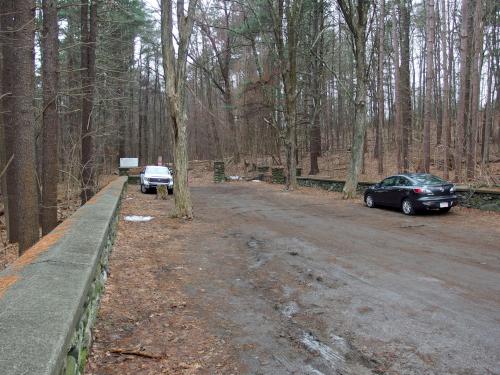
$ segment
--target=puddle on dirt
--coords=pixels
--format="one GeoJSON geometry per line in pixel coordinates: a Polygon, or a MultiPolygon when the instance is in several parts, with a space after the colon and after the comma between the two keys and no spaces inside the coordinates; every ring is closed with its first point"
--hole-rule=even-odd
{"type": "Polygon", "coordinates": [[[236,231],[230,231],[226,233],[228,234],[228,235],[232,237],[237,238],[241,237],[243,234],[242,232],[236,231]]]}
{"type": "Polygon", "coordinates": [[[263,251],[265,247],[266,243],[264,240],[259,240],[252,236],[246,243],[247,248],[250,250],[253,255],[254,259],[254,264],[249,267],[252,269],[259,268],[269,261],[272,255],[263,251]]]}
{"type": "Polygon", "coordinates": [[[287,298],[289,298],[295,291],[295,289],[290,287],[286,285],[282,285],[283,296],[287,298]]]}
{"type": "Polygon", "coordinates": [[[265,242],[261,240],[258,240],[252,237],[247,243],[247,245],[250,249],[255,250],[259,249],[263,247],[265,242]]]}

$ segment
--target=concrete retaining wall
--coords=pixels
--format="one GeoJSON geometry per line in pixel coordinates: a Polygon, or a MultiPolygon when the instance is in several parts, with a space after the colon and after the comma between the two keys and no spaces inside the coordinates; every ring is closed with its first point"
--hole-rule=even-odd
{"type": "MultiPolygon", "coordinates": [[[[476,189],[463,186],[459,186],[457,189],[457,194],[460,198],[460,205],[467,207],[477,208],[483,210],[500,211],[500,190],[493,189],[479,188],[476,189]]],[[[297,178],[299,186],[316,187],[331,191],[336,191],[341,192],[343,188],[345,181],[325,178],[311,177],[299,177],[297,178]]],[[[359,182],[357,187],[358,193],[363,193],[367,187],[376,183],[377,182],[359,182]]]]}
{"type": "Polygon", "coordinates": [[[26,252],[14,263],[0,274],[0,375],[32,374],[41,375],[80,374],[83,370],[92,339],[91,328],[96,316],[102,290],[107,277],[108,256],[114,242],[121,196],[126,185],[126,177],[120,177],[108,185],[70,217],[26,252]]]}

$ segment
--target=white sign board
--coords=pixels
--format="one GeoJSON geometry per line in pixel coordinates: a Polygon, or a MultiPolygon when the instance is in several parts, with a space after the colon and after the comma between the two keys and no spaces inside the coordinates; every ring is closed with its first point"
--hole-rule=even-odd
{"type": "Polygon", "coordinates": [[[120,168],[133,168],[138,167],[138,158],[120,158],[120,168]]]}

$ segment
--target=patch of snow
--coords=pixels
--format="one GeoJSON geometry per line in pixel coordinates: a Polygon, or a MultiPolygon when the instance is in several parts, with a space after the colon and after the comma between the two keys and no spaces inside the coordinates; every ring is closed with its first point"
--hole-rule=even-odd
{"type": "Polygon", "coordinates": [[[290,319],[291,318],[299,312],[299,308],[298,304],[294,301],[291,301],[284,305],[284,306],[281,311],[282,313],[285,317],[290,319]]]}
{"type": "Polygon", "coordinates": [[[343,354],[333,349],[327,345],[321,342],[315,337],[310,333],[305,332],[301,339],[302,344],[307,348],[310,352],[317,353],[325,360],[334,368],[342,368],[345,362],[345,358],[343,354]]]}
{"type": "Polygon", "coordinates": [[[321,372],[310,365],[308,365],[306,366],[307,374],[310,375],[308,374],[317,375],[323,375],[325,374],[321,372]]]}
{"type": "Polygon", "coordinates": [[[259,183],[263,181],[255,179],[253,180],[251,180],[251,182],[255,182],[259,183]]]}
{"type": "Polygon", "coordinates": [[[228,176],[227,178],[230,180],[234,180],[236,181],[241,179],[241,177],[239,176],[228,176]]]}
{"type": "Polygon", "coordinates": [[[144,216],[133,215],[129,216],[125,216],[124,220],[126,221],[137,222],[147,222],[153,219],[153,217],[151,216],[144,216]]]}

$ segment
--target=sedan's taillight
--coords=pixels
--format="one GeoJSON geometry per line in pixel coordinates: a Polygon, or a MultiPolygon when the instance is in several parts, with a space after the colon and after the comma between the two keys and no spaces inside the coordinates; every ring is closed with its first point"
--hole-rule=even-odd
{"type": "Polygon", "coordinates": [[[423,187],[417,187],[413,188],[413,191],[418,194],[432,194],[432,191],[430,189],[423,187]]]}

